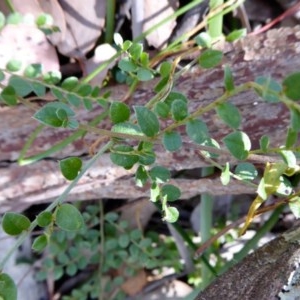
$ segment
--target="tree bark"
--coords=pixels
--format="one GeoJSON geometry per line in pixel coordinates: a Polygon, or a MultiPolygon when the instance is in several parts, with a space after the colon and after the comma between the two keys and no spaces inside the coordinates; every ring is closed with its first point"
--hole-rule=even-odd
{"type": "MultiPolygon", "coordinates": [[[[31,118],[33,111],[23,106],[16,107],[0,107],[0,116],[2,128],[0,135],[0,213],[9,210],[22,210],[32,204],[51,201],[60,194],[68,184],[58,172],[58,160],[71,155],[81,156],[84,160],[88,159],[88,147],[99,137],[94,134],[89,134],[73,143],[60,152],[55,154],[32,165],[18,166],[16,162],[18,155],[32,131],[37,127],[37,122],[31,118]]],[[[280,81],[288,74],[300,70],[299,54],[300,50],[300,27],[272,30],[267,33],[256,36],[249,36],[238,42],[224,45],[225,58],[222,65],[227,64],[232,68],[236,85],[254,80],[258,76],[269,76],[280,81]]],[[[254,91],[248,91],[233,97],[230,101],[238,106],[243,118],[242,129],[250,136],[253,148],[259,147],[259,138],[264,134],[270,135],[272,146],[278,146],[284,143],[285,132],[289,121],[289,112],[283,104],[279,103],[272,104],[264,102],[254,91]]],[[[99,198],[124,199],[136,199],[140,197],[149,195],[148,188],[140,189],[135,186],[133,175],[133,171],[126,171],[111,164],[108,154],[105,154],[80,182],[76,188],[71,192],[69,200],[79,199],[84,200],[99,198]]],[[[191,112],[200,107],[208,104],[224,93],[223,80],[223,66],[208,70],[195,68],[184,74],[176,83],[174,90],[184,93],[189,100],[189,108],[191,112]]],[[[217,176],[201,179],[197,174],[192,177],[188,177],[172,180],[182,188],[182,199],[187,199],[198,194],[206,192],[217,195],[227,194],[254,193],[254,189],[237,181],[232,181],[229,186],[223,186],[217,176]]],[[[200,156],[196,146],[192,146],[182,130],[184,142],[183,148],[175,153],[166,153],[161,146],[157,146],[157,163],[169,168],[174,171],[191,170],[209,165],[200,156]]],[[[72,133],[67,130],[47,128],[37,137],[27,155],[32,155],[47,149],[72,133]]],[[[217,117],[214,112],[209,112],[202,117],[207,124],[212,137],[219,141],[230,131],[217,117]]],[[[154,81],[140,86],[129,101],[129,105],[144,104],[153,96],[154,81]]],[[[86,122],[102,112],[99,107],[88,112],[83,110],[78,113],[79,121],[86,122]]],[[[112,88],[112,99],[121,100],[127,91],[127,87],[120,85],[112,88]]],[[[219,162],[236,162],[221,154],[219,162]]],[[[101,128],[110,129],[111,124],[106,121],[100,124],[101,128]]]]}
{"type": "Polygon", "coordinates": [[[295,299],[299,299],[299,294],[300,250],[300,226],[299,222],[296,226],[281,236],[271,241],[248,256],[225,273],[219,277],[201,293],[197,296],[195,300],[217,300],[222,299],[241,300],[251,300],[258,299],[262,300],[295,299]]]}

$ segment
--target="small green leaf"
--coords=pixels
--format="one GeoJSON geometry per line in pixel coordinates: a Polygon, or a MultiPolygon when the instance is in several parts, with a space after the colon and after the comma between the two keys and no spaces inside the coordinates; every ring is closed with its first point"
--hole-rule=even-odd
{"type": "Polygon", "coordinates": [[[144,68],[138,68],[137,73],[137,77],[139,81],[148,81],[154,78],[154,76],[152,72],[148,69],[144,68]]]}
{"type": "Polygon", "coordinates": [[[7,86],[2,90],[1,94],[1,98],[7,105],[12,106],[16,105],[18,100],[17,97],[15,90],[12,86],[7,86]]]}
{"type": "Polygon", "coordinates": [[[149,54],[145,52],[141,52],[143,53],[140,55],[140,61],[142,66],[144,67],[148,67],[149,65],[149,54]]]}
{"type": "Polygon", "coordinates": [[[26,96],[30,93],[32,92],[32,87],[30,83],[29,83],[24,79],[20,77],[14,75],[10,77],[9,81],[9,85],[13,87],[18,95],[22,97],[26,96]]]}
{"type": "Polygon", "coordinates": [[[56,211],[56,219],[55,219],[57,226],[64,230],[69,231],[74,231],[78,230],[82,228],[84,224],[84,221],[82,216],[78,209],[73,205],[66,203],[59,206],[56,211]]]}
{"type": "Polygon", "coordinates": [[[253,164],[247,162],[243,162],[238,164],[235,169],[235,174],[239,176],[242,180],[246,180],[249,181],[253,180],[257,177],[258,173],[258,172],[253,164]]]}
{"type": "Polygon", "coordinates": [[[155,166],[149,171],[149,175],[151,178],[153,182],[160,183],[164,183],[168,181],[170,179],[171,175],[170,171],[166,168],[161,166],[155,166]]]}
{"type": "Polygon", "coordinates": [[[69,180],[74,180],[77,176],[81,169],[82,165],[82,161],[80,158],[76,157],[70,157],[65,159],[64,159],[59,162],[60,169],[64,177],[69,180]]]}
{"type": "Polygon", "coordinates": [[[294,131],[293,129],[289,127],[288,130],[286,138],[285,145],[286,148],[290,148],[294,146],[298,140],[298,132],[294,131]]]}
{"type": "Polygon", "coordinates": [[[134,150],[131,146],[125,145],[118,145],[111,149],[111,152],[110,157],[112,162],[117,165],[120,166],[124,167],[126,169],[131,169],[135,163],[137,163],[139,159],[138,155],[134,154],[134,150]]]}
{"type": "Polygon", "coordinates": [[[65,98],[64,92],[63,94],[61,90],[62,89],[60,89],[56,87],[51,87],[51,89],[50,89],[53,96],[57,99],[63,102],[64,102],[65,98]]]}
{"type": "MultiPolygon", "coordinates": [[[[114,39],[115,44],[121,48],[123,49],[124,48],[122,48],[123,44],[123,40],[122,36],[118,33],[114,33],[113,39],[114,39]]],[[[128,49],[124,49],[125,51],[126,50],[128,49]]]]}
{"type": "Polygon", "coordinates": [[[45,105],[45,106],[35,113],[33,117],[35,119],[41,123],[52,127],[62,127],[63,123],[63,121],[62,120],[58,118],[57,113],[56,115],[57,108],[50,106],[45,105]]]}
{"type": "Polygon", "coordinates": [[[179,216],[179,212],[177,208],[173,207],[170,207],[166,206],[163,212],[164,212],[164,215],[163,220],[169,223],[173,223],[177,221],[179,216]]]}
{"type": "Polygon", "coordinates": [[[0,276],[0,299],[3,300],[17,300],[17,288],[14,282],[10,276],[5,273],[1,273],[0,276]]]}
{"type": "Polygon", "coordinates": [[[200,34],[196,36],[195,41],[197,44],[198,45],[205,48],[210,48],[212,44],[212,39],[210,35],[206,32],[201,32],[200,34]]]}
{"type": "Polygon", "coordinates": [[[300,72],[296,72],[296,73],[291,74],[284,79],[282,83],[283,87],[283,90],[286,96],[295,101],[296,101],[300,100],[300,91],[299,87],[300,79],[300,72]]]}
{"type": "Polygon", "coordinates": [[[61,72],[57,71],[51,71],[49,72],[48,72],[44,74],[43,75],[43,79],[46,83],[50,84],[54,84],[54,85],[60,82],[62,77],[61,72]]]}
{"type": "Polygon", "coordinates": [[[130,114],[130,109],[125,103],[116,101],[111,104],[109,112],[110,118],[114,124],[124,122],[128,120],[129,120],[130,114]]]}
{"type": "Polygon", "coordinates": [[[221,62],[223,57],[223,53],[220,51],[219,50],[207,49],[201,54],[199,59],[199,63],[202,68],[212,68],[216,66],[221,62]]]}
{"type": "Polygon", "coordinates": [[[196,143],[201,144],[207,140],[208,138],[208,130],[206,125],[203,121],[199,119],[195,119],[195,120],[188,121],[186,125],[186,132],[190,139],[196,143]]]}
{"type": "Polygon", "coordinates": [[[159,131],[160,127],[158,119],[156,115],[151,111],[145,107],[143,106],[134,106],[134,110],[136,115],[138,124],[145,135],[149,137],[154,137],[159,131]]]}
{"type": "Polygon", "coordinates": [[[122,59],[121,59],[118,64],[118,66],[122,71],[127,72],[132,72],[136,70],[137,69],[137,65],[127,57],[126,57],[122,59]]]}
{"type": "Polygon", "coordinates": [[[222,104],[221,104],[216,107],[216,111],[218,115],[222,120],[225,124],[234,129],[236,129],[240,126],[241,120],[240,112],[239,111],[237,107],[231,103],[227,102],[222,104]]]}
{"type": "Polygon", "coordinates": [[[76,93],[81,96],[84,97],[86,97],[90,95],[92,91],[92,86],[91,86],[87,84],[80,84],[76,90],[76,93]]]}
{"type": "Polygon", "coordinates": [[[224,84],[227,92],[228,91],[233,91],[234,89],[234,81],[231,69],[230,68],[228,65],[225,65],[224,70],[224,84]]]}
{"type": "Polygon", "coordinates": [[[109,222],[113,223],[118,220],[119,217],[117,213],[113,212],[110,212],[105,215],[105,220],[109,222]]]}
{"type": "Polygon", "coordinates": [[[124,42],[122,46],[122,50],[126,51],[132,46],[132,42],[128,40],[124,41],[124,42]]]}
{"type": "Polygon", "coordinates": [[[179,150],[182,146],[182,140],[180,135],[177,131],[173,131],[171,132],[165,132],[163,135],[163,145],[166,150],[172,152],[179,150]]]}
{"type": "Polygon", "coordinates": [[[236,30],[235,30],[231,32],[231,33],[226,36],[226,41],[231,42],[235,41],[241,38],[246,36],[247,32],[248,31],[244,28],[236,30]]]}
{"type": "Polygon", "coordinates": [[[145,168],[145,167],[140,165],[137,169],[135,173],[135,181],[137,186],[139,187],[143,187],[147,181],[148,179],[148,173],[145,168]]]}
{"type": "Polygon", "coordinates": [[[171,109],[172,116],[175,121],[180,121],[184,119],[188,116],[188,109],[187,102],[180,99],[177,99],[172,102],[171,109]]]}
{"type": "Polygon", "coordinates": [[[267,135],[263,135],[260,139],[260,148],[263,152],[267,152],[269,145],[269,137],[267,135]]]}
{"type": "Polygon", "coordinates": [[[230,166],[228,162],[227,162],[224,169],[222,171],[220,179],[222,184],[227,186],[230,181],[230,166]]]}
{"type": "Polygon", "coordinates": [[[24,75],[27,77],[31,78],[35,78],[41,75],[42,73],[42,65],[40,64],[32,64],[28,66],[27,66],[24,71],[24,75]]]}
{"type": "Polygon", "coordinates": [[[140,128],[135,124],[134,124],[127,122],[121,122],[123,123],[118,123],[113,126],[112,128],[112,132],[122,133],[124,134],[135,135],[139,135],[143,136],[143,133],[142,133],[140,128]]]}
{"type": "Polygon", "coordinates": [[[138,61],[143,51],[143,45],[140,43],[133,43],[129,49],[128,50],[129,54],[131,55],[133,60],[138,61]]]}
{"type": "Polygon", "coordinates": [[[78,269],[76,264],[74,263],[72,263],[68,265],[66,269],[66,273],[70,276],[73,276],[77,273],[78,269]]]}
{"type": "Polygon", "coordinates": [[[129,243],[130,243],[130,239],[128,234],[127,233],[123,233],[119,236],[118,241],[118,243],[121,248],[125,248],[128,247],[129,243]]]}
{"type": "Polygon", "coordinates": [[[298,196],[297,196],[293,197],[293,198],[289,200],[289,205],[290,209],[294,215],[295,217],[295,218],[299,219],[300,217],[300,197],[298,196]]]}
{"type": "Polygon", "coordinates": [[[48,244],[48,239],[46,235],[44,234],[41,235],[35,238],[32,245],[32,249],[37,252],[42,252],[48,244]]]}
{"type": "Polygon", "coordinates": [[[155,182],[153,183],[152,183],[150,191],[150,201],[155,202],[159,200],[160,194],[160,190],[159,185],[155,182]]]}
{"type": "Polygon", "coordinates": [[[12,212],[8,212],[4,214],[2,221],[2,225],[3,229],[7,234],[12,235],[17,235],[21,234],[24,230],[26,230],[30,227],[31,223],[29,219],[25,216],[22,214],[12,212]]]}
{"type": "Polygon", "coordinates": [[[251,142],[247,134],[243,132],[239,131],[237,131],[229,134],[223,138],[223,142],[224,142],[227,148],[234,157],[240,160],[244,160],[248,157],[250,149],[251,149],[251,142]]]}
{"type": "Polygon", "coordinates": [[[170,92],[165,100],[165,102],[166,104],[171,106],[173,101],[177,100],[181,100],[187,103],[188,101],[186,97],[183,93],[177,92],[171,91],[173,92],[170,92]]]}
{"type": "Polygon", "coordinates": [[[162,102],[157,102],[159,103],[156,103],[154,110],[157,115],[162,118],[166,118],[168,117],[170,112],[170,108],[166,103],[162,102]]]}
{"type": "Polygon", "coordinates": [[[52,222],[52,213],[48,211],[44,211],[40,213],[37,217],[37,222],[38,226],[43,227],[45,227],[51,224],[52,222]]]}
{"type": "Polygon", "coordinates": [[[162,187],[161,192],[162,198],[166,198],[167,201],[174,201],[179,199],[181,195],[181,192],[179,188],[175,186],[170,184],[167,184],[162,187]]]}
{"type": "Polygon", "coordinates": [[[265,77],[266,76],[260,76],[255,79],[255,82],[261,85],[262,87],[262,93],[261,91],[257,91],[258,93],[262,98],[268,102],[275,103],[280,102],[279,94],[282,90],[282,86],[269,76],[265,77]]]}
{"type": "Polygon", "coordinates": [[[77,77],[73,76],[67,78],[62,82],[61,87],[62,88],[65,90],[69,91],[73,91],[74,89],[78,87],[79,81],[77,77]]]}
{"type": "Polygon", "coordinates": [[[18,60],[13,59],[9,61],[8,62],[6,65],[6,69],[11,72],[16,72],[20,70],[22,66],[22,62],[18,60]]]}
{"type": "Polygon", "coordinates": [[[293,151],[289,150],[282,150],[279,152],[282,157],[284,162],[286,163],[289,168],[295,168],[297,165],[297,160],[295,155],[293,151]]]}
{"type": "Polygon", "coordinates": [[[165,61],[161,63],[159,70],[161,77],[165,77],[169,78],[171,74],[172,66],[171,62],[165,61]]]}
{"type": "Polygon", "coordinates": [[[86,110],[91,111],[93,109],[93,105],[91,100],[87,98],[83,98],[83,104],[86,110]]]}
{"type": "Polygon", "coordinates": [[[32,82],[31,84],[32,90],[37,96],[41,97],[45,95],[46,93],[46,89],[45,85],[41,84],[43,83],[36,82],[32,82]]]}
{"type": "Polygon", "coordinates": [[[293,130],[298,133],[300,130],[300,112],[297,110],[293,108],[290,108],[290,113],[291,117],[290,121],[290,125],[293,130]]]}
{"type": "Polygon", "coordinates": [[[79,107],[81,103],[81,98],[74,94],[68,94],[67,92],[66,97],[67,101],[72,105],[76,107],[79,107]]]}
{"type": "Polygon", "coordinates": [[[43,13],[39,15],[38,15],[35,21],[37,26],[40,27],[42,27],[48,25],[52,25],[53,23],[53,18],[48,14],[43,13]]]}

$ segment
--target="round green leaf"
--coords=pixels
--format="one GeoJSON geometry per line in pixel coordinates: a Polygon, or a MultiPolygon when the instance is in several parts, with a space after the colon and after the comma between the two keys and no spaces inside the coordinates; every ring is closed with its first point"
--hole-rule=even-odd
{"type": "Polygon", "coordinates": [[[139,187],[143,187],[147,181],[148,179],[148,173],[145,168],[145,167],[140,165],[137,169],[135,175],[135,181],[137,186],[139,187]]]}
{"type": "Polygon", "coordinates": [[[48,239],[46,235],[44,234],[41,235],[35,238],[32,245],[32,249],[37,252],[40,252],[44,250],[48,244],[48,239]]]}
{"type": "Polygon", "coordinates": [[[129,49],[128,50],[128,51],[132,57],[135,61],[139,60],[140,57],[142,53],[143,49],[143,45],[140,43],[133,43],[129,49]]]}
{"type": "Polygon", "coordinates": [[[4,102],[8,105],[12,106],[16,105],[18,100],[17,101],[17,96],[15,90],[12,86],[6,86],[2,91],[1,93],[1,97],[4,102]]]}
{"type": "Polygon", "coordinates": [[[172,102],[171,109],[172,116],[175,121],[180,121],[184,119],[188,116],[188,109],[187,102],[179,99],[177,99],[172,102]]]}
{"type": "Polygon", "coordinates": [[[205,48],[210,48],[212,43],[212,39],[210,35],[206,32],[201,32],[200,34],[196,36],[195,41],[197,44],[198,45],[205,48]]]}
{"type": "Polygon", "coordinates": [[[145,68],[138,68],[137,73],[137,77],[139,81],[147,81],[151,80],[154,76],[152,72],[149,70],[145,68]]]}
{"type": "Polygon", "coordinates": [[[179,216],[179,212],[177,208],[173,207],[165,207],[164,212],[164,216],[163,220],[170,223],[173,223],[177,221],[179,216]]]}
{"type": "Polygon", "coordinates": [[[22,62],[18,60],[12,59],[14,60],[10,60],[6,65],[6,69],[11,72],[16,72],[20,70],[22,66],[22,62]]]}
{"type": "Polygon", "coordinates": [[[175,186],[170,184],[165,184],[161,189],[161,194],[164,199],[166,197],[167,202],[168,201],[174,201],[179,199],[181,195],[181,193],[180,189],[175,186]]]}
{"type": "Polygon", "coordinates": [[[190,139],[196,143],[201,144],[207,140],[208,138],[208,130],[206,124],[202,121],[198,119],[194,120],[192,120],[186,123],[186,132],[190,139]]]}
{"type": "Polygon", "coordinates": [[[14,282],[10,276],[5,273],[1,273],[0,276],[0,299],[7,300],[17,300],[17,288],[14,282]]]}
{"type": "Polygon", "coordinates": [[[54,85],[60,82],[60,81],[62,77],[62,76],[61,72],[57,71],[50,71],[48,72],[44,74],[43,73],[43,78],[46,83],[50,84],[54,84],[54,85]]]}
{"type": "Polygon", "coordinates": [[[18,95],[22,97],[26,96],[30,93],[32,92],[32,87],[30,83],[29,83],[24,79],[20,77],[13,75],[15,76],[11,76],[9,80],[9,85],[13,87],[17,94],[18,95]]]}
{"type": "Polygon", "coordinates": [[[40,64],[31,64],[25,68],[24,73],[25,76],[31,78],[35,78],[41,75],[42,71],[42,65],[40,64]]]}
{"type": "Polygon", "coordinates": [[[69,180],[74,180],[77,176],[81,169],[82,165],[82,161],[80,158],[76,157],[70,157],[65,159],[64,159],[59,162],[60,169],[64,177],[69,180]]]}
{"type": "Polygon", "coordinates": [[[262,86],[262,91],[257,91],[258,93],[262,98],[268,102],[275,103],[280,102],[279,94],[282,90],[282,89],[281,85],[269,76],[258,76],[254,81],[262,86]]]}
{"type": "Polygon", "coordinates": [[[149,171],[149,175],[151,178],[153,182],[160,183],[164,183],[168,181],[170,179],[171,175],[170,171],[166,168],[161,166],[155,166],[149,171]]]}
{"type": "Polygon", "coordinates": [[[118,66],[122,71],[127,72],[132,72],[136,70],[137,66],[136,64],[127,57],[126,57],[122,59],[121,59],[118,64],[118,66]]]}
{"type": "Polygon", "coordinates": [[[283,90],[286,95],[286,96],[295,101],[296,101],[300,100],[300,91],[299,87],[300,81],[300,72],[296,72],[288,76],[284,79],[282,83],[283,87],[283,90]]]}
{"type": "Polygon", "coordinates": [[[125,103],[116,101],[111,104],[109,114],[111,119],[114,124],[124,122],[128,120],[129,120],[130,114],[130,110],[128,106],[125,103]]]}
{"type": "Polygon", "coordinates": [[[156,103],[154,110],[157,115],[162,118],[167,118],[169,116],[170,108],[166,103],[162,102],[157,102],[159,103],[156,103]]]}
{"type": "Polygon", "coordinates": [[[119,217],[117,213],[113,212],[110,212],[105,215],[105,220],[109,222],[116,222],[114,221],[118,220],[119,217]]]}
{"type": "Polygon", "coordinates": [[[129,235],[125,233],[123,233],[119,236],[118,241],[118,243],[121,248],[125,248],[129,245],[130,241],[129,235]]]}
{"type": "Polygon", "coordinates": [[[68,91],[71,91],[75,89],[76,87],[77,89],[78,83],[79,81],[77,77],[73,76],[67,78],[62,82],[61,86],[62,88],[68,91]]]}
{"type": "Polygon", "coordinates": [[[85,97],[90,95],[92,91],[92,86],[91,86],[88,84],[80,84],[76,90],[76,94],[81,95],[79,96],[85,97]]]}
{"type": "Polygon", "coordinates": [[[131,146],[123,145],[118,145],[111,149],[110,157],[112,162],[117,165],[120,166],[124,167],[125,169],[129,169],[133,167],[134,164],[138,162],[139,158],[138,155],[131,153],[135,151],[134,150],[131,146]]]}
{"type": "Polygon", "coordinates": [[[243,132],[239,131],[237,131],[227,135],[223,140],[227,148],[234,157],[240,160],[245,160],[248,156],[249,152],[251,148],[251,142],[247,134],[243,132]]]}
{"type": "Polygon", "coordinates": [[[29,228],[31,223],[29,219],[25,216],[21,214],[12,212],[8,212],[4,214],[2,221],[2,225],[3,229],[7,234],[12,235],[18,235],[29,228]]]}
{"type": "Polygon", "coordinates": [[[221,104],[216,107],[216,111],[218,115],[226,125],[230,126],[231,128],[236,129],[240,126],[241,120],[240,112],[239,111],[237,107],[231,103],[226,102],[226,103],[221,104]]]}
{"type": "Polygon", "coordinates": [[[169,62],[167,61],[165,61],[161,63],[159,70],[161,77],[169,77],[171,73],[172,68],[172,64],[169,62]]]}
{"type": "Polygon", "coordinates": [[[52,213],[48,211],[44,211],[40,213],[37,217],[37,222],[38,226],[43,227],[45,227],[51,224],[52,220],[52,213]]]}
{"type": "Polygon", "coordinates": [[[228,65],[225,65],[224,72],[224,84],[227,91],[233,91],[234,89],[234,81],[231,69],[230,68],[228,65]]]}
{"type": "Polygon", "coordinates": [[[165,132],[163,136],[163,144],[166,150],[172,152],[176,151],[180,149],[182,145],[182,141],[181,137],[179,133],[175,131],[171,131],[173,132],[165,132]]]}
{"type": "Polygon", "coordinates": [[[199,59],[199,63],[202,68],[212,68],[216,66],[221,62],[223,57],[223,53],[222,52],[218,50],[208,49],[209,50],[205,50],[201,55],[199,59]]]}
{"type": "Polygon", "coordinates": [[[57,208],[56,213],[56,222],[57,226],[64,230],[69,231],[74,231],[78,230],[82,228],[84,224],[84,221],[82,216],[78,209],[73,205],[66,203],[67,204],[63,204],[57,208]]]}
{"type": "Polygon", "coordinates": [[[134,106],[135,113],[137,118],[138,125],[140,126],[141,130],[146,136],[150,137],[154,137],[159,131],[160,127],[158,119],[156,115],[151,111],[147,108],[143,106],[134,106]]]}
{"type": "Polygon", "coordinates": [[[253,164],[247,162],[243,162],[238,164],[235,169],[235,174],[239,176],[241,179],[250,181],[256,178],[258,174],[258,172],[253,164]]]}

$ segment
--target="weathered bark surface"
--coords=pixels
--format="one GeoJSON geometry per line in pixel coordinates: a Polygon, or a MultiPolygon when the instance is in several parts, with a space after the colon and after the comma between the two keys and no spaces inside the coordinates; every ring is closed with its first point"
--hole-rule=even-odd
{"type": "Polygon", "coordinates": [[[217,300],[222,299],[241,300],[252,300],[257,299],[264,300],[287,299],[299,299],[299,291],[297,292],[299,285],[299,278],[297,275],[292,279],[294,272],[299,272],[300,256],[300,230],[298,221],[298,225],[283,235],[271,241],[248,256],[228,271],[219,277],[206,289],[197,296],[195,300],[217,300]],[[293,291],[294,288],[297,294],[293,291]]]}
{"type": "MultiPolygon", "coordinates": [[[[17,165],[15,161],[27,138],[37,125],[37,122],[30,118],[34,113],[27,108],[21,106],[17,108],[0,107],[1,130],[0,135],[0,213],[8,209],[21,210],[33,203],[52,201],[68,184],[58,172],[57,160],[70,155],[78,155],[87,160],[88,147],[98,136],[89,134],[55,155],[51,160],[43,160],[35,164],[21,167],[17,165]]],[[[253,80],[260,75],[270,75],[274,78],[280,80],[289,73],[300,70],[300,27],[271,30],[266,34],[248,37],[233,45],[225,45],[226,56],[223,62],[231,65],[235,78],[235,83],[238,84],[253,80]]],[[[135,199],[148,194],[147,189],[140,189],[135,186],[131,173],[112,165],[109,160],[108,154],[105,154],[81,181],[77,187],[70,193],[70,199],[118,198],[135,199]]],[[[264,134],[270,134],[272,145],[279,145],[283,143],[285,130],[289,120],[289,111],[281,104],[272,104],[263,102],[252,90],[236,96],[232,98],[233,103],[237,104],[243,117],[242,129],[251,136],[253,147],[257,147],[259,138],[264,134]]],[[[212,70],[193,69],[181,77],[175,85],[175,89],[186,94],[189,100],[189,108],[191,112],[197,108],[209,104],[224,92],[223,83],[223,68],[219,67],[212,70]]],[[[217,195],[224,194],[237,194],[255,192],[252,188],[243,186],[237,182],[232,182],[230,187],[223,187],[218,178],[200,179],[186,179],[173,179],[182,189],[182,198],[185,199],[203,192],[209,192],[217,195]]],[[[207,165],[199,156],[197,148],[191,146],[186,138],[183,149],[177,153],[165,153],[162,148],[158,148],[157,162],[174,170],[184,170],[198,168],[207,165]]],[[[48,128],[43,131],[35,141],[28,154],[31,155],[47,149],[72,133],[66,130],[55,130],[48,128]]],[[[208,113],[203,116],[213,137],[219,141],[230,130],[212,113],[208,113]]],[[[152,89],[155,83],[151,82],[141,86],[130,100],[129,104],[144,104],[153,96],[152,89]]],[[[86,121],[91,119],[101,112],[101,108],[88,112],[83,110],[78,115],[80,121],[86,121]]],[[[119,85],[112,89],[114,99],[122,99],[128,88],[119,85]]],[[[101,123],[100,128],[110,128],[110,123],[101,123]]],[[[226,157],[221,157],[220,161],[227,161],[226,157]]]]}

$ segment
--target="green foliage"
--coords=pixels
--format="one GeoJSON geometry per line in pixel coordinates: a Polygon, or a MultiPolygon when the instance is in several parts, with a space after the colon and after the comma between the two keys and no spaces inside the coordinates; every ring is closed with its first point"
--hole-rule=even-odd
{"type": "Polygon", "coordinates": [[[81,169],[82,165],[82,161],[80,158],[76,157],[70,157],[65,159],[64,159],[59,162],[60,169],[64,177],[69,180],[74,180],[77,176],[81,169]]]}
{"type": "Polygon", "coordinates": [[[74,276],[81,270],[93,268],[96,272],[91,273],[85,282],[72,291],[70,295],[65,295],[62,299],[73,299],[72,296],[76,297],[96,299],[101,295],[106,298],[112,290],[117,288],[120,294],[124,295],[119,289],[121,284],[128,276],[132,276],[144,267],[151,269],[171,265],[179,270],[183,267],[178,260],[178,256],[175,249],[171,249],[169,245],[162,243],[158,234],[153,232],[149,232],[145,235],[138,229],[129,229],[127,222],[119,219],[119,215],[113,212],[109,212],[103,216],[103,225],[98,224],[101,219],[100,214],[100,205],[88,205],[84,211],[83,216],[86,226],[75,232],[65,231],[54,231],[49,241],[48,252],[47,256],[43,259],[41,267],[37,275],[38,280],[43,280],[48,277],[49,272],[54,274],[55,280],[59,280],[64,274],[71,277],[74,276]],[[103,282],[105,288],[101,289],[99,283],[99,278],[109,278],[103,282]],[[114,278],[112,274],[117,270],[121,270],[121,267],[124,272],[120,273],[120,276],[114,278]],[[111,285],[112,280],[115,284],[111,285]],[[104,235],[101,234],[103,229],[104,235]]]}
{"type": "Polygon", "coordinates": [[[58,227],[59,227],[64,230],[69,231],[76,231],[83,227],[84,222],[81,214],[77,208],[73,205],[67,203],[61,205],[57,207],[55,214],[55,221],[58,227]]]}
{"type": "Polygon", "coordinates": [[[29,228],[31,224],[30,220],[25,216],[21,214],[12,212],[8,212],[4,214],[2,221],[2,227],[5,232],[10,235],[18,235],[29,228]]]}
{"type": "Polygon", "coordinates": [[[6,300],[17,300],[17,288],[13,280],[9,275],[4,273],[0,273],[0,299],[6,300]]]}

